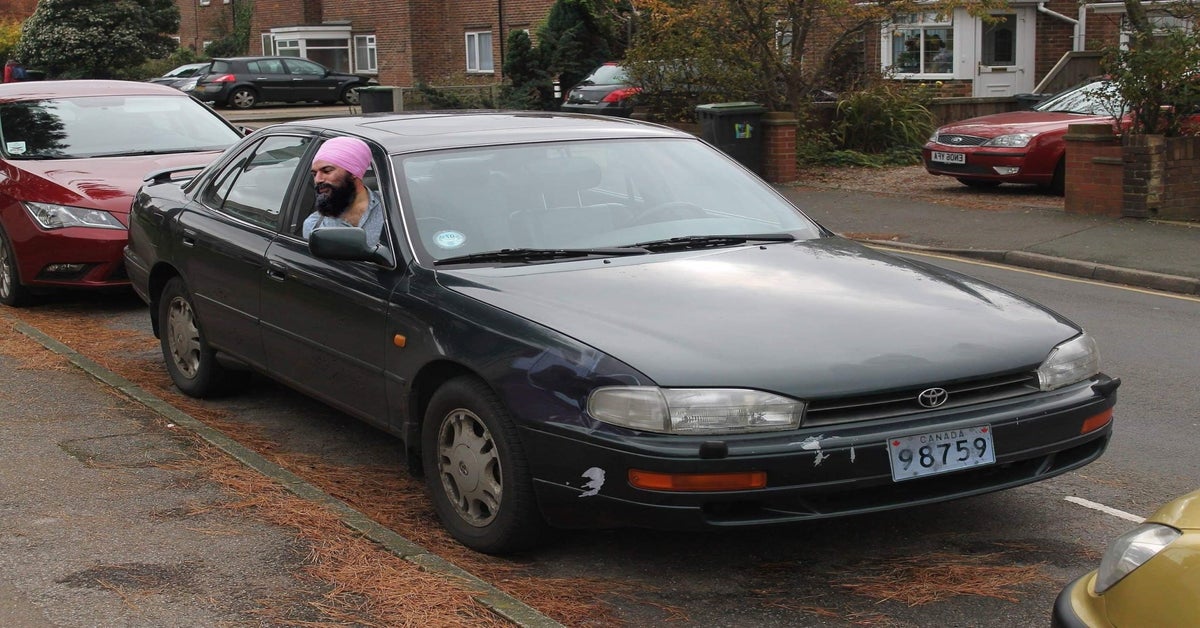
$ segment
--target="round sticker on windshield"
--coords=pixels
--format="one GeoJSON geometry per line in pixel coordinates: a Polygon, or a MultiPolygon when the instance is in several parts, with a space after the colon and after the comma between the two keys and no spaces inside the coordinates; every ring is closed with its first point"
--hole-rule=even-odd
{"type": "Polygon", "coordinates": [[[440,248],[445,249],[455,249],[461,247],[465,242],[465,235],[457,231],[445,230],[447,231],[440,231],[434,234],[433,239],[434,244],[440,248]]]}

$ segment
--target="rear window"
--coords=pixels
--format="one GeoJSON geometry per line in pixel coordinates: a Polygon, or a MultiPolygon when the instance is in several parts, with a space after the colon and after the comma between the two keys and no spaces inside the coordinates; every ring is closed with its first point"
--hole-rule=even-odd
{"type": "Polygon", "coordinates": [[[222,74],[232,72],[232,64],[226,61],[214,60],[211,65],[210,73],[220,73],[222,74]]]}
{"type": "Polygon", "coordinates": [[[628,84],[628,78],[624,68],[618,65],[603,65],[592,72],[585,80],[598,85],[628,84]]]}

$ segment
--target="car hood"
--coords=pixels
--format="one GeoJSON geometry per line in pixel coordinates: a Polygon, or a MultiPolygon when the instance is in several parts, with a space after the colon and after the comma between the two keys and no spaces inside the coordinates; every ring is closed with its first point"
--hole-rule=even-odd
{"type": "Polygon", "coordinates": [[[613,259],[513,267],[438,270],[438,281],[445,287],[564,333],[636,368],[662,386],[713,386],[764,389],[803,398],[850,395],[1037,367],[1055,345],[1076,335],[1079,329],[1052,312],[989,285],[925,265],[889,256],[836,237],[810,241],[613,259]]]}
{"type": "Polygon", "coordinates": [[[11,169],[25,200],[56,203],[101,209],[118,214],[128,214],[132,199],[146,175],[157,170],[195,165],[202,167],[219,155],[219,150],[165,155],[79,159],[23,160],[9,162],[10,166],[20,167],[11,169]]]}
{"type": "Polygon", "coordinates": [[[1085,124],[1101,122],[1111,122],[1112,117],[1058,112],[1024,111],[1017,111],[973,118],[940,127],[937,134],[958,134],[989,138],[1007,134],[1026,133],[1040,134],[1052,131],[1066,131],[1068,124],[1085,124]]]}
{"type": "Polygon", "coordinates": [[[1176,499],[1162,507],[1148,518],[1147,522],[1155,522],[1186,530],[1200,530],[1200,489],[1176,499]]]}

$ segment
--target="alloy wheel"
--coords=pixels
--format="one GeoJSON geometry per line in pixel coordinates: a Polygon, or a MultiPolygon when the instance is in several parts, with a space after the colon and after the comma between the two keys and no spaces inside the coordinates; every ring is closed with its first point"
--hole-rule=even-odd
{"type": "Polygon", "coordinates": [[[180,373],[190,379],[196,377],[200,367],[201,353],[201,345],[199,331],[195,323],[194,312],[186,299],[178,297],[170,301],[165,332],[169,340],[170,356],[180,373]]]}
{"type": "Polygon", "coordinates": [[[450,413],[443,421],[438,434],[438,470],[445,493],[460,517],[471,526],[480,527],[490,524],[496,517],[503,498],[502,466],[496,443],[483,421],[471,411],[459,408],[450,413]]]}

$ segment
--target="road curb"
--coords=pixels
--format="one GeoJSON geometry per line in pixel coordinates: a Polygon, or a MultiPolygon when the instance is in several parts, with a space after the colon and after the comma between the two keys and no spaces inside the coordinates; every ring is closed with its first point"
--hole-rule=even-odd
{"type": "Polygon", "coordinates": [[[499,616],[522,628],[562,628],[562,625],[478,577],[409,540],[305,480],[238,443],[226,435],[164,401],[29,324],[3,315],[13,322],[14,329],[64,358],[100,382],[107,385],[180,427],[190,431],[243,464],[280,484],[297,496],[325,507],[334,512],[345,525],[425,571],[457,579],[476,592],[475,600],[499,616]]]}
{"type": "Polygon", "coordinates": [[[1200,295],[1200,279],[1126,268],[1047,255],[1018,250],[1013,251],[935,247],[885,240],[855,239],[860,242],[874,246],[941,254],[988,261],[1099,281],[1189,295],[1200,295]]]}

